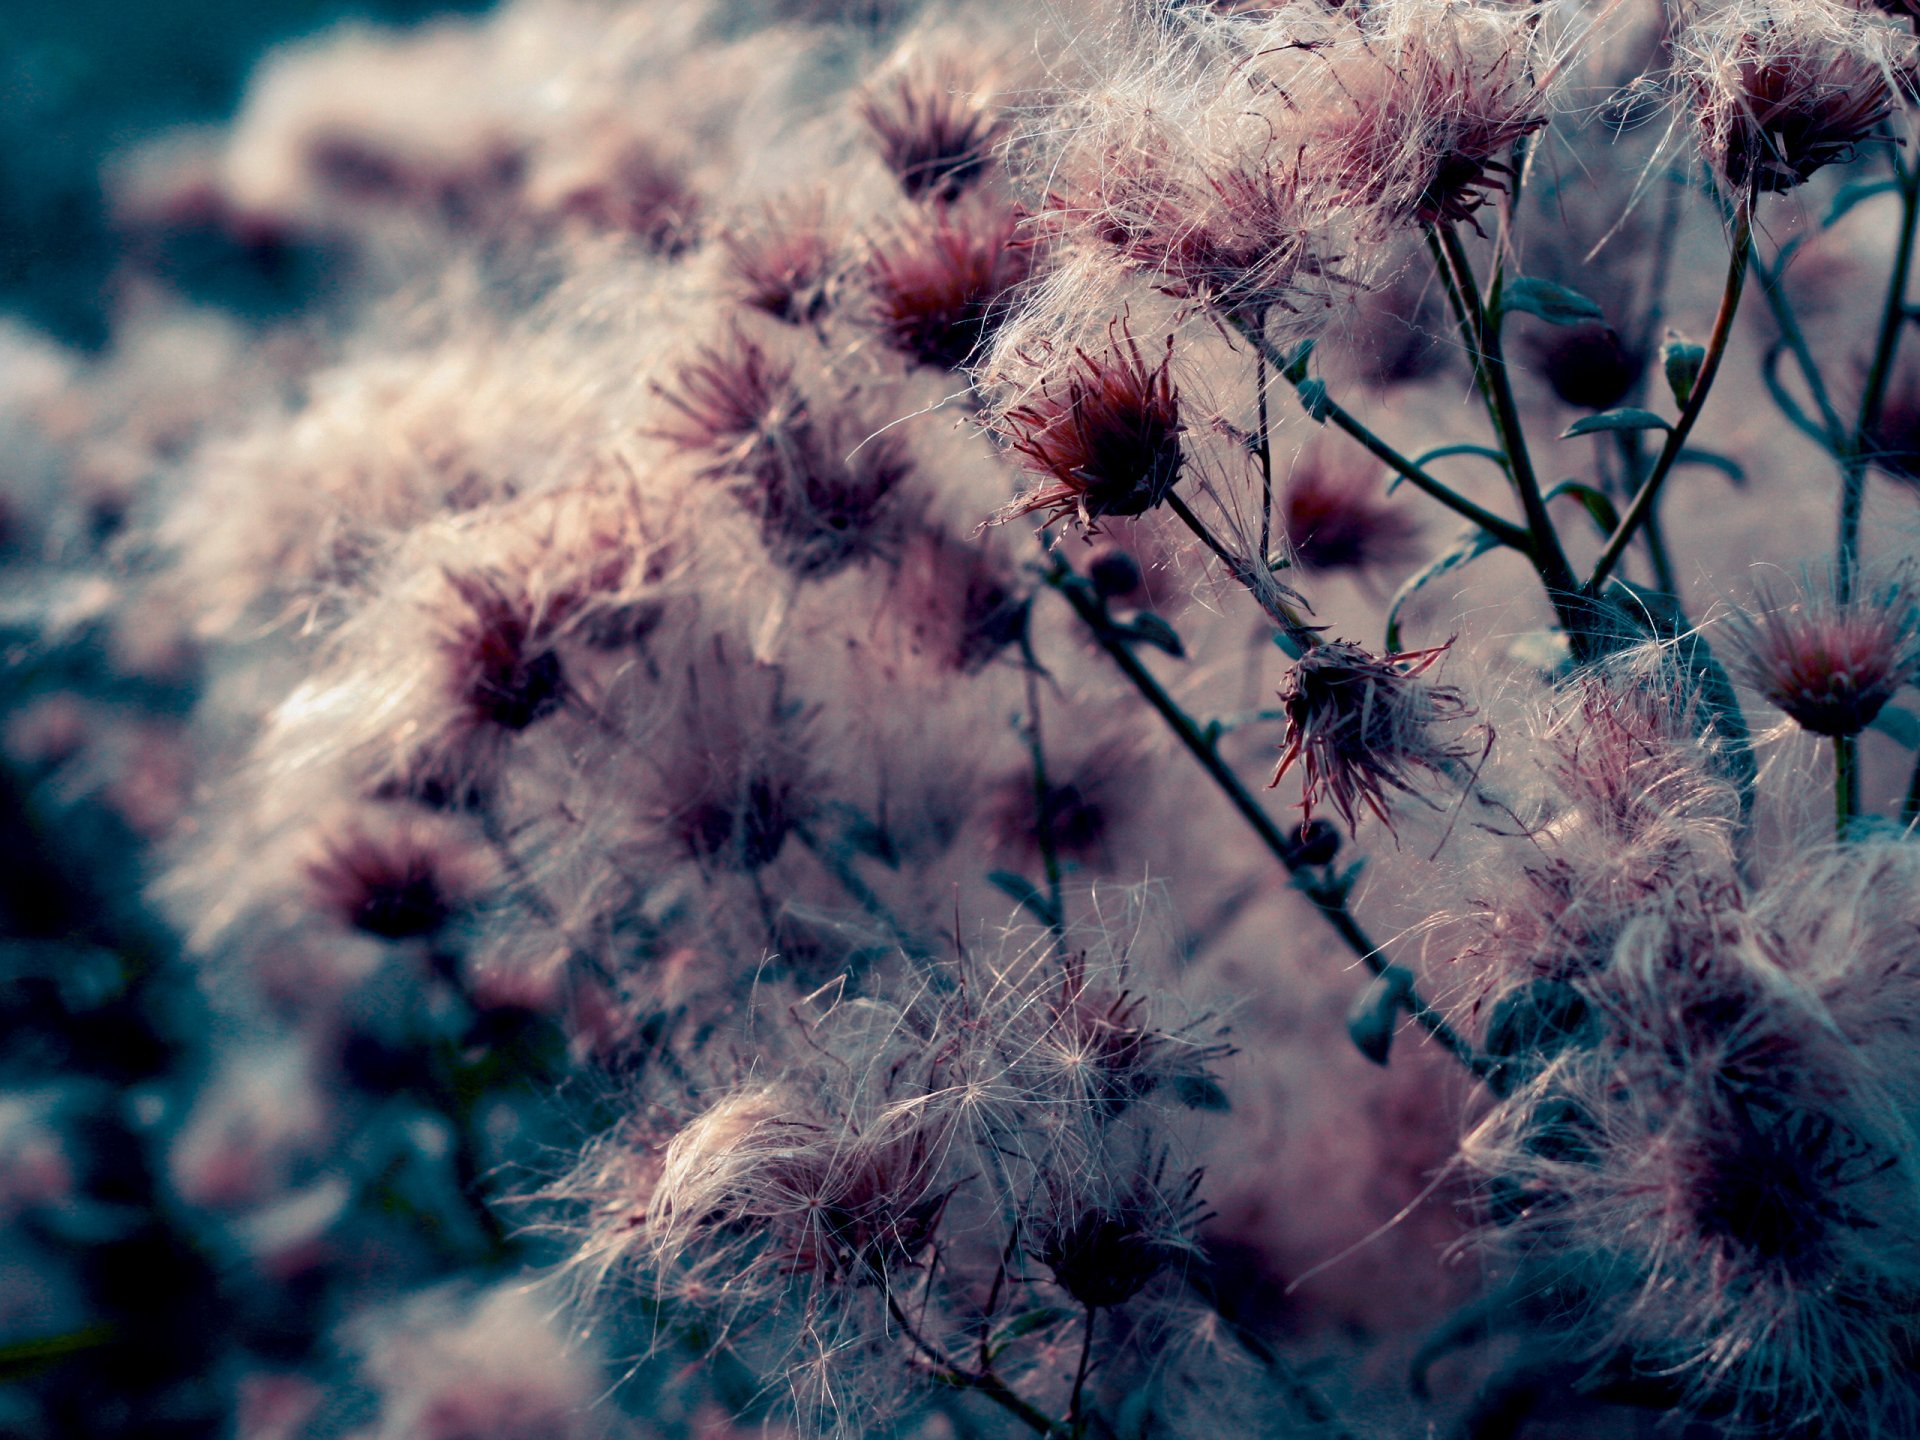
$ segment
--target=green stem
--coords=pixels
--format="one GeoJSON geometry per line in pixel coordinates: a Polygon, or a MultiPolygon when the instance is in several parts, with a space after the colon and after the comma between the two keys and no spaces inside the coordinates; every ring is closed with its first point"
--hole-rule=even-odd
{"type": "Polygon", "coordinates": [[[1842,841],[1846,840],[1851,824],[1858,814],[1858,770],[1857,739],[1852,736],[1833,736],[1836,838],[1842,841]]]}
{"type": "MultiPolygon", "coordinates": [[[[1410,484],[1484,530],[1504,546],[1528,554],[1531,537],[1524,528],[1474,503],[1428,473],[1369,429],[1364,423],[1329,397],[1322,394],[1310,413],[1313,419],[1334,425],[1410,484]]],[[[1286,361],[1264,336],[1243,328],[1242,332],[1269,363],[1284,372],[1286,361]]]]}
{"type": "Polygon", "coordinates": [[[1663,483],[1673,469],[1688,436],[1701,413],[1730,340],[1752,253],[1753,194],[1749,191],[1736,208],[1731,258],[1721,299],[1700,369],[1684,407],[1653,465],[1596,562],[1584,590],[1595,596],[1655,507],[1663,483]]]}
{"type": "Polygon", "coordinates": [[[1069,1403],[1069,1427],[1076,1440],[1085,1434],[1085,1421],[1083,1411],[1083,1392],[1089,1372],[1094,1338],[1097,1307],[1088,1304],[1085,1308],[1085,1322],[1077,1368],[1069,1403]]]}
{"type": "Polygon", "coordinates": [[[1308,625],[1262,583],[1248,560],[1232,552],[1177,493],[1168,491],[1166,504],[1221,562],[1228,571],[1249,593],[1268,616],[1302,649],[1310,649],[1318,643],[1318,637],[1308,625]]]}
{"type": "Polygon", "coordinates": [[[1911,270],[1916,226],[1920,221],[1920,166],[1908,171],[1895,155],[1893,162],[1900,184],[1902,215],[1894,264],[1882,310],[1878,335],[1863,394],[1843,483],[1835,570],[1836,597],[1844,605],[1851,597],[1869,460],[1906,317],[1906,296],[1911,270]]]}
{"type": "Polygon", "coordinates": [[[901,1308],[896,1297],[889,1292],[886,1301],[888,1311],[914,1348],[940,1371],[946,1383],[981,1394],[1020,1420],[1037,1434],[1052,1440],[1067,1435],[1067,1429],[1014,1392],[991,1369],[968,1370],[950,1359],[920,1334],[901,1308]]]}
{"type": "Polygon", "coordinates": [[[1498,275],[1488,303],[1482,304],[1467,254],[1456,228],[1449,226],[1437,229],[1439,248],[1455,272],[1456,284],[1466,316],[1465,326],[1476,364],[1483,371],[1492,424],[1507,459],[1510,476],[1519,496],[1531,541],[1528,551],[1551,602],[1571,635],[1584,630],[1584,608],[1577,603],[1578,584],[1547,510],[1527,444],[1503,351],[1498,275]]]}

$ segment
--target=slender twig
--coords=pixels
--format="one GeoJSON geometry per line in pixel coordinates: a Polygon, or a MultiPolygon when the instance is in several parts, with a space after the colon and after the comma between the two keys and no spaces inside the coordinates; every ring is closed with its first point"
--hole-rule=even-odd
{"type": "Polygon", "coordinates": [[[943,1380],[948,1384],[980,1394],[1015,1416],[1036,1433],[1051,1440],[1066,1434],[1065,1428],[1016,1393],[989,1369],[970,1370],[956,1363],[920,1334],[899,1304],[897,1298],[889,1290],[886,1301],[889,1313],[914,1348],[941,1372],[943,1380]]]}
{"type": "Polygon", "coordinates": [[[1454,226],[1437,229],[1439,247],[1453,269],[1468,320],[1467,325],[1476,363],[1483,369],[1492,423],[1507,458],[1510,476],[1519,497],[1531,541],[1529,552],[1544,587],[1570,633],[1578,633],[1584,625],[1583,609],[1574,602],[1579,587],[1548,512],[1527,444],[1502,345],[1499,271],[1488,303],[1481,301],[1466,250],[1454,226]]]}
{"type": "Polygon", "coordinates": [[[1228,571],[1249,593],[1268,616],[1302,649],[1311,649],[1319,641],[1313,629],[1272,592],[1272,586],[1258,580],[1252,562],[1232,552],[1177,493],[1169,492],[1166,498],[1167,505],[1222,563],[1228,571]]]}
{"type": "Polygon", "coordinates": [[[1856,736],[1833,736],[1836,839],[1845,840],[1852,822],[1858,814],[1858,761],[1856,736]]]}
{"type": "Polygon", "coordinates": [[[1077,1368],[1069,1403],[1069,1427],[1076,1440],[1084,1434],[1083,1394],[1090,1367],[1095,1330],[1097,1307],[1089,1304],[1085,1308],[1085,1322],[1077,1368]]]}
{"type": "Polygon", "coordinates": [[[1040,669],[1035,663],[1025,665],[1026,720],[1023,729],[1030,756],[1035,816],[1035,836],[1043,867],[1056,946],[1064,954],[1066,942],[1061,867],[1053,830],[1053,792],[1048,773],[1042,728],[1039,685],[1040,669]]]}
{"type": "Polygon", "coordinates": [[[1752,253],[1753,194],[1751,190],[1737,204],[1727,278],[1705,353],[1688,399],[1654,462],[1596,562],[1585,587],[1588,594],[1597,594],[1652,510],[1694,424],[1701,413],[1730,340],[1752,253]]]}

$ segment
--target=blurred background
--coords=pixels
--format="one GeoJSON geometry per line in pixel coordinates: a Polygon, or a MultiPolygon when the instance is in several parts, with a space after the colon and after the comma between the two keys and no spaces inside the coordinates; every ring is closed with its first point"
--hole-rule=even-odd
{"type": "MultiPolygon", "coordinates": [[[[267,47],[346,19],[401,24],[434,13],[484,10],[479,0],[267,0],[6,0],[0,7],[0,312],[14,314],[74,345],[95,349],[106,340],[108,296],[117,256],[113,222],[103,198],[100,169],[112,156],[168,127],[229,119],[254,61],[267,47]]],[[[297,300],[303,272],[299,254],[268,255],[249,268],[222,264],[222,255],[171,256],[175,282],[195,297],[254,312],[277,309],[297,300]]]]}

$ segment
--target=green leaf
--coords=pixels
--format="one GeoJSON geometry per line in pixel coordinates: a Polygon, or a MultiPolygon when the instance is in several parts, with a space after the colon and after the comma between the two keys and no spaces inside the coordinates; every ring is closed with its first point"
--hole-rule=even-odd
{"type": "Polygon", "coordinates": [[[1232,1107],[1225,1091],[1210,1075],[1196,1073],[1174,1075],[1168,1082],[1177,1100],[1186,1108],[1213,1113],[1227,1113],[1232,1107]]]}
{"type": "Polygon", "coordinates": [[[1010,1344],[1019,1339],[1074,1318],[1079,1312],[1073,1308],[1060,1306],[1045,1306],[1032,1309],[1010,1319],[994,1331],[988,1345],[988,1360],[995,1358],[1010,1344]]]}
{"type": "Polygon", "coordinates": [[[1390,966],[1372,980],[1356,999],[1347,1017],[1348,1033],[1354,1044],[1367,1059],[1379,1066],[1386,1066],[1401,1011],[1408,1007],[1412,986],[1411,975],[1396,966],[1390,966]]]}
{"type": "MultiPolygon", "coordinates": [[[[1484,446],[1472,444],[1452,444],[1435,448],[1420,455],[1412,462],[1416,468],[1424,469],[1431,461],[1458,455],[1471,454],[1488,459],[1501,469],[1503,476],[1507,471],[1507,459],[1500,451],[1484,446]]],[[[1391,495],[1406,478],[1397,471],[1388,483],[1387,493],[1391,495]]]]}
{"type": "Polygon", "coordinates": [[[1851,182],[1840,187],[1835,193],[1826,212],[1820,222],[1823,228],[1832,226],[1860,203],[1881,194],[1897,191],[1899,187],[1897,181],[1890,177],[1877,180],[1851,182]]]}
{"type": "Polygon", "coordinates": [[[1572,289],[1544,279],[1524,277],[1507,281],[1500,295],[1503,311],[1531,314],[1556,326],[1605,321],[1604,311],[1592,299],[1572,289]]]}
{"type": "Polygon", "coordinates": [[[1618,512],[1611,499],[1594,486],[1568,479],[1555,486],[1544,498],[1548,502],[1561,495],[1570,495],[1578,499],[1594,521],[1602,536],[1610,536],[1619,524],[1618,512]]]}
{"type": "Polygon", "coordinates": [[[1694,465],[1719,470],[1736,487],[1744,486],[1746,479],[1744,468],[1731,458],[1717,452],[1689,447],[1681,450],[1674,461],[1676,465],[1694,465]]]}
{"type": "Polygon", "coordinates": [[[1671,431],[1671,424],[1655,413],[1641,409],[1626,407],[1584,417],[1570,425],[1561,435],[1562,440],[1592,433],[1657,429],[1671,431]]]}
{"type": "Polygon", "coordinates": [[[1891,737],[1905,749],[1920,751],[1920,715],[1901,707],[1889,704],[1884,706],[1869,727],[1891,737]]]}
{"type": "Polygon", "coordinates": [[[1705,347],[1690,341],[1670,330],[1662,351],[1664,373],[1676,404],[1684,409],[1689,402],[1706,354],[1705,347]]]}
{"type": "Polygon", "coordinates": [[[1114,627],[1118,633],[1133,641],[1150,645],[1175,658],[1185,659],[1186,653],[1180,636],[1164,618],[1150,612],[1139,613],[1129,624],[1114,627]]]}
{"type": "Polygon", "coordinates": [[[1450,571],[1460,568],[1501,544],[1499,539],[1480,527],[1474,526],[1460,534],[1452,544],[1432,561],[1405,581],[1393,597],[1388,610],[1384,645],[1388,652],[1397,652],[1402,649],[1399,616],[1402,606],[1427,584],[1450,571]]]}
{"type": "Polygon", "coordinates": [[[990,883],[1035,915],[1042,923],[1056,929],[1062,922],[1047,896],[1025,877],[1015,872],[997,869],[986,877],[990,883]]]}

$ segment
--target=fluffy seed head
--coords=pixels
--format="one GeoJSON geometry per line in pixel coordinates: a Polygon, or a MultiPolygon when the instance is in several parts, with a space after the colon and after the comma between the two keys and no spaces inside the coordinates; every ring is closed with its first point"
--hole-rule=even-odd
{"type": "Polygon", "coordinates": [[[729,228],[720,238],[728,277],[740,302],[789,324],[806,325],[818,320],[830,306],[837,239],[827,219],[825,201],[817,196],[768,205],[756,225],[729,228]]]}
{"type": "Polygon", "coordinates": [[[930,65],[909,66],[890,81],[875,86],[860,103],[860,115],[871,131],[882,158],[910,199],[953,200],[980,179],[990,163],[992,148],[1001,131],[1001,120],[975,81],[950,59],[930,65]]]}
{"type": "Polygon", "coordinates": [[[1412,780],[1416,770],[1440,778],[1472,754],[1466,746],[1441,740],[1434,729],[1471,713],[1458,690],[1429,684],[1419,678],[1446,653],[1452,642],[1422,650],[1376,657],[1351,642],[1332,641],[1316,644],[1297,663],[1278,695],[1288,720],[1285,746],[1270,788],[1299,763],[1306,773],[1302,809],[1309,818],[1317,805],[1329,801],[1351,831],[1357,828],[1358,807],[1363,805],[1391,827],[1388,811],[1389,792],[1416,795],[1412,780]]]}
{"type": "Polygon", "coordinates": [[[1892,110],[1896,97],[1891,66],[1892,38],[1883,26],[1855,8],[1823,3],[1769,6],[1759,14],[1735,7],[1688,32],[1682,41],[1703,155],[1728,191],[1782,192],[1797,187],[1826,165],[1846,162],[1892,110]]]}
{"type": "Polygon", "coordinates": [[[1758,614],[1742,614],[1733,622],[1746,679],[1803,728],[1821,736],[1855,736],[1871,724],[1890,698],[1912,679],[1920,662],[1920,629],[1915,622],[1916,596],[1905,576],[1839,600],[1829,583],[1811,586],[1792,596],[1762,594],[1758,614]]]}
{"type": "Polygon", "coordinates": [[[866,274],[875,300],[875,322],[886,345],[920,364],[939,369],[959,369],[975,356],[1007,311],[1012,292],[1030,276],[1034,262],[1033,250],[1017,238],[1018,213],[984,204],[942,207],[909,218],[873,249],[866,274]]]}

